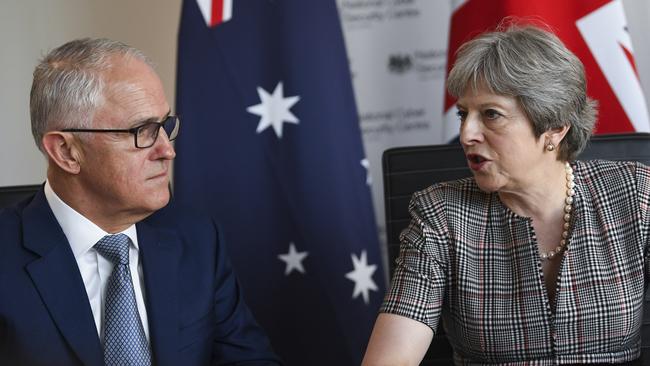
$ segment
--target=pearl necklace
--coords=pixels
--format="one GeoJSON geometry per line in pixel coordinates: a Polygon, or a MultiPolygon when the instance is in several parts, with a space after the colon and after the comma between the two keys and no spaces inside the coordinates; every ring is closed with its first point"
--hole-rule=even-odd
{"type": "Polygon", "coordinates": [[[564,218],[562,237],[559,246],[550,251],[540,253],[540,258],[543,260],[550,260],[560,253],[565,249],[569,232],[573,199],[575,193],[574,186],[575,188],[573,169],[567,161],[565,164],[566,180],[566,195],[563,220],[564,218]]]}

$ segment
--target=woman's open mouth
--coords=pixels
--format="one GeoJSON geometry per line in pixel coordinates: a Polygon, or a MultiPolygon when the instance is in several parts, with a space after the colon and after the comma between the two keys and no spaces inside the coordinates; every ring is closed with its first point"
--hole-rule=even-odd
{"type": "Polygon", "coordinates": [[[480,155],[476,154],[467,154],[466,156],[470,169],[477,171],[481,169],[484,165],[490,161],[486,158],[480,155]]]}

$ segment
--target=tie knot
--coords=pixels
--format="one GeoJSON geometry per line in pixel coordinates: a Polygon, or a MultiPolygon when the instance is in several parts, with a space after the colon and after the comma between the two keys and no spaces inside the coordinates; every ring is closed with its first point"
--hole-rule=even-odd
{"type": "Polygon", "coordinates": [[[115,235],[107,235],[95,244],[94,248],[103,256],[109,260],[114,264],[128,264],[129,258],[129,246],[130,240],[128,236],[124,234],[117,234],[115,235]]]}

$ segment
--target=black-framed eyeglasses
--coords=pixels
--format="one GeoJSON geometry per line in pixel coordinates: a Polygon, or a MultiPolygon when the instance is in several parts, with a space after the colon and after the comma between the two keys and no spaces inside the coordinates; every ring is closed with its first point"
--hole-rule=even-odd
{"type": "Polygon", "coordinates": [[[62,129],[61,132],[80,132],[103,133],[128,133],[133,134],[136,148],[147,148],[153,146],[157,139],[161,127],[167,135],[169,141],[173,141],[178,135],[180,124],[180,120],[178,116],[170,115],[160,122],[147,122],[139,126],[128,129],[90,129],[72,128],[62,129]]]}

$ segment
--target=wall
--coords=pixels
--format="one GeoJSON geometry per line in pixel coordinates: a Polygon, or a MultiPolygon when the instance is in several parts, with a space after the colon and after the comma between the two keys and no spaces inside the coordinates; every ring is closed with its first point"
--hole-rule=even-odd
{"type": "Polygon", "coordinates": [[[176,46],[181,0],[58,0],[54,1],[30,0],[1,0],[0,7],[0,105],[2,116],[0,139],[0,186],[41,183],[45,176],[45,159],[36,148],[31,135],[29,117],[29,93],[33,70],[39,58],[53,48],[71,39],[83,37],[107,37],[125,42],[144,51],[156,64],[171,106],[174,102],[176,46]]]}
{"type": "Polygon", "coordinates": [[[650,22],[647,21],[650,19],[650,1],[644,0],[622,0],[627,18],[628,22],[628,27],[634,48],[635,58],[639,75],[648,105],[650,108],[650,42],[648,42],[648,35],[650,35],[650,22]]]}

